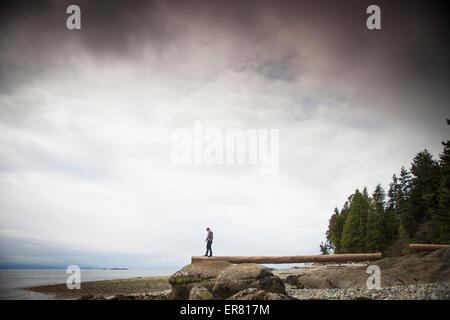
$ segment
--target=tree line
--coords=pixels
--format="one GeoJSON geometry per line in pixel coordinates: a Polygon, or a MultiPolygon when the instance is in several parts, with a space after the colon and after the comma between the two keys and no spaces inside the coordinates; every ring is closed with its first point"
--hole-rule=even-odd
{"type": "Polygon", "coordinates": [[[335,253],[349,253],[382,252],[389,256],[398,256],[410,253],[409,243],[423,243],[450,244],[450,139],[443,143],[443,151],[438,160],[433,159],[432,155],[426,150],[420,152],[413,158],[410,169],[402,167],[398,175],[394,174],[387,193],[379,183],[373,193],[369,194],[366,187],[361,191],[357,189],[354,194],[350,195],[340,210],[336,207],[330,219],[325,241],[320,244],[322,254],[335,253]]]}

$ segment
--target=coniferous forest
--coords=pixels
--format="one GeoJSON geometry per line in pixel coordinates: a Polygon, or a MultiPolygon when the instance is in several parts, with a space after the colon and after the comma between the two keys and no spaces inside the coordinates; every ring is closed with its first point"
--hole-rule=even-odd
{"type": "MultiPolygon", "coordinates": [[[[382,252],[388,256],[397,256],[411,253],[408,243],[450,244],[450,139],[443,143],[443,150],[436,161],[427,150],[418,153],[412,160],[409,170],[403,166],[398,174],[394,174],[387,191],[379,183],[371,195],[365,187],[362,191],[357,189],[348,199],[340,210],[336,207],[330,219],[325,241],[320,244],[322,254],[335,253],[349,253],[382,252]]],[[[449,118],[446,124],[450,124],[449,118]]]]}

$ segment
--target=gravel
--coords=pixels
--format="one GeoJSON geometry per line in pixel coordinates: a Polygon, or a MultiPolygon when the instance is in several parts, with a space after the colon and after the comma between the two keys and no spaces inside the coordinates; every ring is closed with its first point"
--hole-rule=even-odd
{"type": "Polygon", "coordinates": [[[374,300],[450,300],[450,282],[441,282],[439,283],[415,284],[416,285],[398,286],[386,287],[378,289],[356,288],[350,288],[340,289],[336,288],[332,289],[299,289],[292,285],[286,284],[286,291],[288,295],[294,298],[304,300],[314,299],[337,300],[357,300],[361,299],[365,300],[369,299],[374,300]]]}

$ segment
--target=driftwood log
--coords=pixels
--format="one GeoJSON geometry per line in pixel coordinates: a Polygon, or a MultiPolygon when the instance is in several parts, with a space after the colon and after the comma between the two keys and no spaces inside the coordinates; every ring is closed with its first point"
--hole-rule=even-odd
{"type": "Polygon", "coordinates": [[[450,246],[450,245],[429,244],[428,244],[410,244],[409,246],[411,249],[425,251],[429,251],[436,250],[444,248],[449,248],[450,246]]]}
{"type": "Polygon", "coordinates": [[[215,256],[211,257],[199,256],[192,256],[191,261],[192,263],[206,260],[211,261],[226,261],[234,264],[245,263],[273,264],[290,263],[326,262],[347,262],[362,261],[377,260],[382,258],[382,253],[366,253],[362,254],[343,254],[321,255],[309,255],[287,256],[215,256]]]}

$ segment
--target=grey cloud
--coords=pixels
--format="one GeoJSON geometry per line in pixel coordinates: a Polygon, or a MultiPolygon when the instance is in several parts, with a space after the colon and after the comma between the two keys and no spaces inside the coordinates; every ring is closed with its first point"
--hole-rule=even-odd
{"type": "Polygon", "coordinates": [[[261,63],[251,61],[253,60],[248,60],[241,64],[236,66],[236,71],[241,72],[254,72],[270,80],[274,80],[293,81],[297,76],[298,71],[295,65],[291,59],[270,59],[259,62],[261,63]]]}

